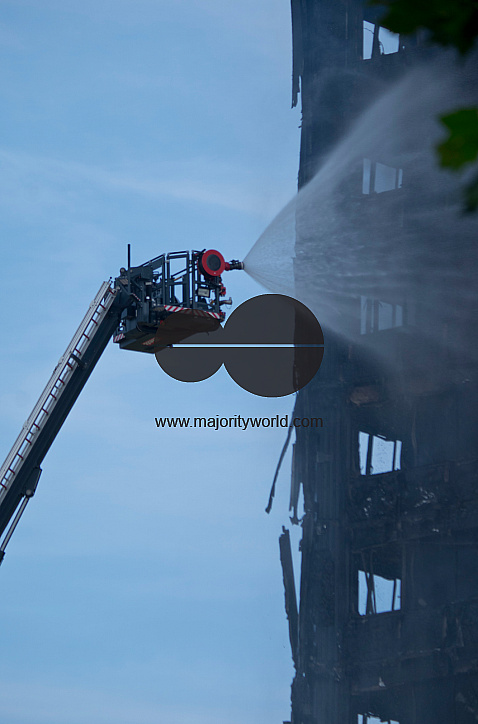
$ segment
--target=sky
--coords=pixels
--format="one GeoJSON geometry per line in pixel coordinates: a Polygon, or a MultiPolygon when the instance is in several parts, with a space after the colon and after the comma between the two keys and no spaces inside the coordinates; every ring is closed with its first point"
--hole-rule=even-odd
{"type": "MultiPolygon", "coordinates": [[[[258,398],[235,385],[224,370],[201,384],[180,383],[163,374],[153,356],[122,351],[110,344],[47,456],[39,486],[10,542],[0,571],[2,676],[0,686],[0,721],[12,724],[206,724],[275,724],[289,718],[290,684],[293,676],[278,546],[282,525],[288,525],[289,456],[285,460],[272,513],[265,514],[273,474],[285,437],[285,430],[157,430],[155,416],[266,416],[291,414],[294,398],[258,398]]],[[[300,112],[291,108],[291,33],[289,0],[42,0],[4,0],[0,9],[1,88],[0,179],[3,317],[0,350],[0,456],[5,456],[103,280],[117,275],[131,242],[133,265],[169,250],[218,248],[227,259],[244,257],[269,222],[297,190],[300,112]]],[[[235,304],[265,291],[241,272],[223,278],[235,304]]],[[[297,563],[298,530],[292,538],[297,563]]]]}

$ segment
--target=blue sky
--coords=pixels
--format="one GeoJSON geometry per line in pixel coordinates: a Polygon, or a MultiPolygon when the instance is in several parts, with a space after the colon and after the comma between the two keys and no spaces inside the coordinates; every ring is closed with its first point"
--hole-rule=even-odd
{"type": "MultiPolygon", "coordinates": [[[[206,382],[190,385],[167,378],[150,355],[122,352],[110,344],[44,463],[41,483],[10,544],[0,574],[2,597],[0,719],[11,724],[136,724],[275,723],[288,718],[291,665],[277,540],[287,516],[289,465],[287,459],[271,517],[264,513],[274,469],[284,440],[283,430],[156,430],[154,416],[281,415],[291,411],[294,399],[261,399],[236,387],[223,370],[206,382]]],[[[166,250],[215,247],[228,258],[243,258],[264,228],[296,190],[300,113],[290,110],[291,44],[288,0],[114,0],[4,1],[0,12],[1,82],[0,188],[3,281],[2,302],[0,453],[5,455],[102,281],[116,275],[126,259],[126,243],[132,243],[133,262],[140,263],[166,250]]],[[[263,290],[243,274],[233,273],[224,280],[236,304],[263,290]]]]}

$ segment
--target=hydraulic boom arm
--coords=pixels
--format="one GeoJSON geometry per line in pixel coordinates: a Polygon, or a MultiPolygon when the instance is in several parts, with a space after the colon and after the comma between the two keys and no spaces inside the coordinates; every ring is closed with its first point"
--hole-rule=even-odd
{"type": "Polygon", "coordinates": [[[119,322],[123,306],[120,300],[121,295],[111,289],[109,283],[104,282],[90,305],[89,309],[64,353],[9,453],[0,470],[0,539],[13,517],[12,523],[0,543],[0,562],[3,558],[6,546],[29,500],[34,494],[41,472],[41,463],[99,359],[119,322]]]}

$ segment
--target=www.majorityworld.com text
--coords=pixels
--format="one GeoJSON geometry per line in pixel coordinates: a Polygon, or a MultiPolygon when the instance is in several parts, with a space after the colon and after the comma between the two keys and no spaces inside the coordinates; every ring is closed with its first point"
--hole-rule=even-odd
{"type": "Polygon", "coordinates": [[[277,415],[272,417],[243,417],[240,415],[235,415],[230,417],[197,417],[193,418],[187,417],[165,417],[155,418],[155,423],[157,428],[206,428],[217,430],[224,428],[235,428],[245,430],[252,428],[276,428],[301,427],[322,428],[324,425],[322,417],[295,417],[289,419],[289,415],[281,416],[277,415]]]}

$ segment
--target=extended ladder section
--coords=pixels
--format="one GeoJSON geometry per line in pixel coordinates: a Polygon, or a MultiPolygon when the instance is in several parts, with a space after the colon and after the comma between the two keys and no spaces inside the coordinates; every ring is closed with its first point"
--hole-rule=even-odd
{"type": "Polygon", "coordinates": [[[28,501],[33,495],[41,473],[40,464],[76,400],[118,323],[123,306],[120,302],[117,290],[113,290],[108,282],[104,282],[90,305],[88,311],[55,369],[44,390],[22,429],[0,470],[0,536],[2,536],[9,522],[13,520],[0,545],[0,562],[3,558],[5,548],[28,501]]]}

